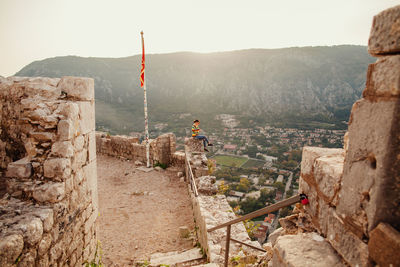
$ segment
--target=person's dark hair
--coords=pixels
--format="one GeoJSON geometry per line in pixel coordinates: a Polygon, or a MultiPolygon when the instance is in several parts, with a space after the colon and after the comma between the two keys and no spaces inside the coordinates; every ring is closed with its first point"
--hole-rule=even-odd
{"type": "Polygon", "coordinates": [[[196,119],[196,120],[193,121],[193,123],[200,122],[200,121],[196,119]]]}

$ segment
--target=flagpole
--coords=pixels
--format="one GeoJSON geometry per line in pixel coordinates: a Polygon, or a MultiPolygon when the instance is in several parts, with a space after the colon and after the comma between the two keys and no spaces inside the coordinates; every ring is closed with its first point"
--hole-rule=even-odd
{"type": "Polygon", "coordinates": [[[147,166],[149,169],[150,165],[149,141],[148,122],[147,101],[146,84],[145,76],[144,73],[145,69],[144,64],[144,52],[145,54],[144,47],[144,42],[143,31],[141,31],[142,51],[142,63],[143,79],[144,99],[144,108],[145,126],[145,130],[146,150],[146,154],[147,166]]]}

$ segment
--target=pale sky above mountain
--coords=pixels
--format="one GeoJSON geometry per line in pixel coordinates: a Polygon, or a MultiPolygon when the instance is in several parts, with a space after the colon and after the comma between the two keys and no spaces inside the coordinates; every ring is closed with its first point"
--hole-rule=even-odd
{"type": "Polygon", "coordinates": [[[144,32],[147,53],[164,53],[180,51],[211,52],[255,48],[272,48],[348,44],[367,45],[373,16],[386,8],[399,4],[399,0],[226,0],[107,0],[0,0],[0,75],[5,76],[13,75],[23,67],[33,61],[57,56],[74,55],[89,57],[124,57],[141,53],[140,30],[144,32]]]}

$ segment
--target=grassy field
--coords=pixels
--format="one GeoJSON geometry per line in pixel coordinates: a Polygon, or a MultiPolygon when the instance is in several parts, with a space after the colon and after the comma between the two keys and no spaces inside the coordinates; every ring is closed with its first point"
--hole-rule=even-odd
{"type": "Polygon", "coordinates": [[[257,169],[264,166],[265,162],[261,161],[260,161],[249,159],[246,163],[241,166],[242,168],[251,169],[255,168],[257,169]]]}
{"type": "Polygon", "coordinates": [[[248,160],[247,158],[234,156],[221,155],[217,155],[212,158],[215,159],[218,165],[226,166],[231,167],[239,167],[246,163],[248,160]]]}

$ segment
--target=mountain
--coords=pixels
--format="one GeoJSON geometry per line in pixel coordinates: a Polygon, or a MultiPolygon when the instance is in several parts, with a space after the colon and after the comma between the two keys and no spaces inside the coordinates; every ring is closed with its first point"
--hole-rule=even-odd
{"type": "MultiPolygon", "coordinates": [[[[171,118],[178,122],[184,112],[193,114],[185,119],[186,125],[195,117],[214,120],[215,114],[224,113],[238,115],[243,125],[252,120],[258,122],[285,122],[312,121],[331,122],[338,125],[340,120],[347,120],[352,105],[360,96],[365,85],[367,65],[376,60],[368,55],[366,46],[343,45],[328,47],[302,47],[278,49],[253,49],[227,52],[207,53],[182,52],[166,54],[146,54],[146,80],[148,92],[148,103],[151,125],[157,122],[171,122],[171,118]]],[[[36,76],[59,77],[69,75],[91,77],[95,79],[96,111],[97,125],[122,133],[143,129],[143,92],[139,84],[139,78],[141,55],[122,58],[86,58],[74,56],[57,57],[33,62],[16,73],[17,76],[36,76]]]]}

